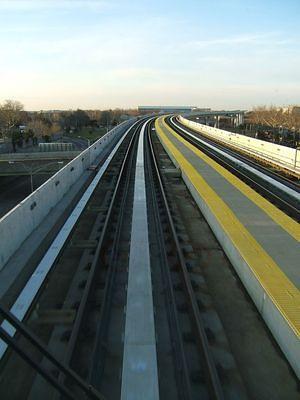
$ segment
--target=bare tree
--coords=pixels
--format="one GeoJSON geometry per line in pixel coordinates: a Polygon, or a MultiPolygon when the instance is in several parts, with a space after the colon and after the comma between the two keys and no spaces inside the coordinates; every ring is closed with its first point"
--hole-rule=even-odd
{"type": "Polygon", "coordinates": [[[268,108],[265,106],[261,106],[259,107],[255,107],[249,114],[248,119],[249,123],[256,125],[260,125],[265,126],[272,128],[278,128],[282,127],[288,129],[300,129],[300,117],[296,114],[289,110],[285,110],[282,108],[272,106],[268,108]]]}
{"type": "Polygon", "coordinates": [[[284,122],[283,120],[282,126],[285,126],[287,129],[292,130],[299,130],[300,128],[300,115],[295,113],[291,110],[287,110],[284,114],[284,122]]]}
{"type": "Polygon", "coordinates": [[[33,133],[34,137],[39,138],[45,136],[50,136],[52,133],[52,126],[39,119],[36,119],[28,123],[27,128],[33,133]]]}
{"type": "Polygon", "coordinates": [[[21,113],[24,109],[24,107],[22,103],[18,101],[11,100],[7,100],[1,105],[0,106],[0,123],[3,129],[4,133],[4,134],[8,135],[13,128],[19,123],[20,119],[21,113]]]}
{"type": "Polygon", "coordinates": [[[105,110],[101,112],[101,114],[99,122],[102,126],[106,126],[108,129],[108,127],[111,123],[113,117],[113,113],[112,110],[105,110]]]}

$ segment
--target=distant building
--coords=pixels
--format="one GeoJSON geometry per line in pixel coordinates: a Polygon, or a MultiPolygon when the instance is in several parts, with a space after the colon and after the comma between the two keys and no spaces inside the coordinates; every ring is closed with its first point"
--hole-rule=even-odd
{"type": "Polygon", "coordinates": [[[196,112],[200,112],[198,113],[207,112],[211,112],[211,108],[196,108],[191,111],[196,112]]]}
{"type": "Polygon", "coordinates": [[[139,106],[137,110],[141,113],[181,113],[192,112],[192,111],[197,109],[197,107],[193,106],[139,106]]]}

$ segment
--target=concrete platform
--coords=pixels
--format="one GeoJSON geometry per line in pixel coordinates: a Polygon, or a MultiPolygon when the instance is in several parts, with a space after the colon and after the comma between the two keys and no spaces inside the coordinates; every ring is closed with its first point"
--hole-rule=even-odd
{"type": "Polygon", "coordinates": [[[176,166],[181,169],[183,178],[197,203],[257,307],[297,375],[300,376],[300,275],[299,271],[300,249],[299,245],[300,229],[298,224],[237,178],[228,171],[186,141],[168,127],[161,118],[156,121],[156,130],[163,145],[176,166]]]}

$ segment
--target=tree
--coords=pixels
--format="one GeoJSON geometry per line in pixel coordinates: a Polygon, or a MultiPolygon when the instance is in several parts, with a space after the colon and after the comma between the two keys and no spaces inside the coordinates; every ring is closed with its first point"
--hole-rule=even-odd
{"type": "Polygon", "coordinates": [[[256,107],[249,113],[248,118],[248,122],[253,124],[258,129],[262,128],[264,130],[271,131],[271,136],[273,141],[290,145],[297,145],[298,132],[300,131],[300,116],[297,112],[297,107],[292,106],[285,108],[271,106],[273,107],[260,106],[262,107],[256,107]]]}
{"type": "Polygon", "coordinates": [[[59,126],[67,132],[71,131],[70,130],[72,125],[72,121],[71,114],[70,112],[62,112],[59,119],[59,126]]]}
{"type": "Polygon", "coordinates": [[[76,129],[80,129],[85,126],[88,126],[90,122],[90,119],[88,115],[85,111],[79,109],[72,113],[72,118],[73,124],[76,129]]]}
{"type": "Polygon", "coordinates": [[[113,115],[111,110],[104,110],[106,111],[102,111],[99,122],[102,126],[109,126],[111,123],[113,115]]]}
{"type": "Polygon", "coordinates": [[[274,106],[267,108],[265,105],[260,107],[256,107],[249,113],[248,120],[251,123],[255,125],[267,126],[273,129],[280,128],[280,127],[288,129],[300,129],[300,116],[298,115],[288,108],[289,109],[284,109],[280,107],[274,107],[274,106]]]}
{"type": "Polygon", "coordinates": [[[72,128],[79,130],[83,127],[89,125],[90,123],[90,118],[88,114],[84,111],[79,109],[74,112],[66,112],[61,114],[59,122],[60,126],[65,130],[68,131],[72,128]]]}
{"type": "Polygon", "coordinates": [[[2,127],[3,132],[5,135],[9,135],[11,130],[16,127],[16,126],[20,121],[21,113],[24,109],[24,107],[22,103],[18,101],[9,100],[5,100],[5,102],[1,105],[0,106],[0,124],[2,127]]]}
{"type": "Polygon", "coordinates": [[[43,120],[41,119],[36,119],[28,123],[27,128],[30,133],[30,135],[33,139],[33,141],[37,143],[37,139],[43,137],[44,137],[46,141],[51,135],[53,133],[52,130],[52,123],[51,125],[43,120]]]}

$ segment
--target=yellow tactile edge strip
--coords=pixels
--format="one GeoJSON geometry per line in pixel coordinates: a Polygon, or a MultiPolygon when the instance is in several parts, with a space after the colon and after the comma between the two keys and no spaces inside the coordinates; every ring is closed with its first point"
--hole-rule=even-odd
{"type": "Polygon", "coordinates": [[[300,292],[286,276],[274,261],[259,244],[220,197],[214,191],[207,183],[200,174],[188,161],[164,133],[159,124],[159,120],[156,120],[155,124],[157,132],[160,138],[169,149],[178,163],[179,167],[186,173],[192,184],[213,214],[224,231],[230,238],[232,242],[263,288],[276,306],[298,338],[300,338],[300,292]]]}
{"type": "Polygon", "coordinates": [[[249,186],[242,181],[226,169],[205,154],[168,127],[163,119],[162,121],[163,125],[167,129],[180,141],[188,148],[214,169],[224,178],[230,183],[236,187],[240,192],[251,200],[255,204],[260,208],[272,219],[294,238],[298,241],[300,241],[300,228],[299,224],[263,197],[256,192],[249,186]]]}

